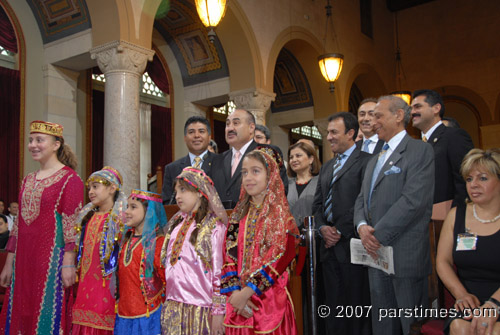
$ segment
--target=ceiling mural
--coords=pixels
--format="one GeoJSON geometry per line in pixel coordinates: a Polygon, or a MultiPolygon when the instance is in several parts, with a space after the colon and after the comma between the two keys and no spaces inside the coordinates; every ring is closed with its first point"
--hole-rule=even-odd
{"type": "Polygon", "coordinates": [[[273,88],[276,95],[275,101],[271,105],[271,112],[277,112],[288,111],[288,110],[313,106],[313,100],[311,92],[305,73],[297,60],[289,50],[283,48],[278,56],[275,67],[273,88]]]}
{"type": "MultiPolygon", "coordinates": [[[[218,38],[213,44],[209,41],[206,28],[201,23],[192,0],[178,0],[166,2],[166,15],[162,14],[155,22],[154,27],[158,30],[174,53],[181,70],[184,86],[188,86],[230,76],[223,49],[218,38]]],[[[85,0],[26,0],[31,8],[37,21],[44,44],[49,43],[84,30],[91,28],[91,20],[85,0]]]]}
{"type": "Polygon", "coordinates": [[[213,44],[209,41],[206,28],[204,27],[199,18],[193,3],[186,1],[170,1],[170,9],[166,16],[155,21],[155,27],[167,42],[174,53],[181,70],[184,86],[188,86],[229,76],[228,67],[222,47],[218,39],[213,44]]]}
{"type": "Polygon", "coordinates": [[[42,39],[44,44],[51,42],[87,29],[91,28],[91,23],[89,13],[86,5],[85,0],[26,0],[31,8],[36,19],[40,30],[42,39]]]}

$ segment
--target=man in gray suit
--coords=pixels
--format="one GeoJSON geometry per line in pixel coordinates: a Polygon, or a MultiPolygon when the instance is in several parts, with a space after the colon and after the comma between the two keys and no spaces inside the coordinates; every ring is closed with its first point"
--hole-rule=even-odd
{"type": "Polygon", "coordinates": [[[415,306],[427,306],[427,277],[431,272],[429,237],[428,226],[431,216],[434,188],[434,156],[432,148],[429,144],[413,139],[406,133],[405,128],[410,119],[410,108],[401,98],[393,96],[384,96],[379,98],[375,110],[375,128],[380,140],[387,142],[379,155],[373,157],[368,163],[360,193],[355,204],[354,223],[364,247],[372,257],[376,258],[378,249],[382,246],[393,246],[395,274],[389,275],[377,269],[369,268],[370,294],[373,307],[372,312],[372,325],[374,334],[400,334],[402,329],[404,334],[408,334],[412,323],[420,317],[415,314],[415,306]]]}

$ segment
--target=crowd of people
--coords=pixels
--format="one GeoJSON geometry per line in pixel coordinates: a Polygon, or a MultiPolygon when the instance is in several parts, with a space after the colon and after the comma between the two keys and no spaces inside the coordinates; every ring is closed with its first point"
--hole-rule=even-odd
{"type": "MultiPolygon", "coordinates": [[[[231,149],[217,154],[217,144],[211,140],[210,121],[195,115],[185,122],[184,138],[189,154],[165,166],[162,194],[135,189],[128,195],[122,193],[124,182],[118,167],[107,166],[91,174],[85,183],[90,201],[83,207],[84,184],[75,171],[76,157],[64,141],[62,125],[36,120],[30,126],[28,150],[41,169],[24,177],[18,201],[9,204],[9,216],[0,215],[0,243],[5,240],[8,256],[0,277],[0,285],[9,287],[0,316],[0,330],[7,334],[264,334],[294,334],[298,331],[288,285],[305,216],[314,216],[318,237],[319,300],[333,312],[323,320],[326,334],[407,334],[420,316],[408,313],[382,318],[382,311],[397,310],[410,311],[417,307],[428,307],[428,276],[431,272],[429,224],[435,206],[452,206],[443,224],[436,261],[438,274],[455,299],[456,316],[448,319],[444,332],[490,334],[500,333],[500,262],[493,249],[500,240],[500,149],[474,149],[470,136],[461,128],[443,124],[445,106],[439,93],[424,89],[413,93],[411,106],[395,95],[363,100],[356,115],[343,111],[328,117],[327,136],[333,158],[321,164],[313,141],[301,140],[289,147],[287,163],[279,147],[272,145],[270,130],[257,124],[252,113],[238,108],[226,117],[225,138],[231,149]],[[377,259],[382,247],[393,247],[394,274],[352,263],[350,242],[358,237],[370,258],[377,259]],[[355,307],[369,308],[368,313],[349,317],[338,313],[355,307]],[[421,139],[412,138],[405,130],[410,122],[421,131],[421,139]],[[167,219],[163,205],[177,204],[179,212],[167,219]],[[473,310],[492,310],[497,313],[469,313],[473,310]]],[[[308,292],[303,290],[304,314],[311,312],[306,299],[308,292]]]]}

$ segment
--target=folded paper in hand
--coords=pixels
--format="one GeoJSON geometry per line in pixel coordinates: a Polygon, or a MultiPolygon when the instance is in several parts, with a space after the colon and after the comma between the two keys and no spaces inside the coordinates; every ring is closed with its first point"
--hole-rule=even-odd
{"type": "Polygon", "coordinates": [[[350,240],[351,260],[351,264],[359,264],[369,266],[383,271],[388,274],[395,274],[394,267],[393,252],[393,248],[390,246],[384,246],[380,247],[377,251],[378,259],[374,260],[368,253],[362,244],[360,239],[353,238],[350,240]]]}

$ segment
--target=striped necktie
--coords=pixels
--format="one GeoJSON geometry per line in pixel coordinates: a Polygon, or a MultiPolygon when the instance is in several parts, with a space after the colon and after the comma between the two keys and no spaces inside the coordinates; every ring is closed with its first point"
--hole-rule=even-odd
{"type": "Polygon", "coordinates": [[[201,164],[202,160],[201,157],[198,156],[194,158],[194,167],[199,169],[200,167],[201,169],[201,164]]]}
{"type": "Polygon", "coordinates": [[[341,165],[341,161],[343,154],[337,154],[335,158],[332,174],[332,178],[330,184],[328,194],[325,202],[324,209],[325,207],[324,213],[324,217],[328,220],[326,221],[332,223],[333,215],[332,210],[333,202],[332,204],[333,190],[333,183],[334,183],[337,171],[341,165]]]}
{"type": "Polygon", "coordinates": [[[424,142],[428,142],[428,140],[425,135],[422,137],[422,141],[424,142]]]}

